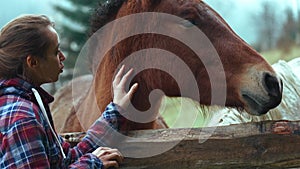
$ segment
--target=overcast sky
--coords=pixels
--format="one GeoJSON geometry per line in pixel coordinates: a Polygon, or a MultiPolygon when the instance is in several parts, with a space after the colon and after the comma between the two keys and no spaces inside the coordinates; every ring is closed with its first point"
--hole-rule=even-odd
{"type": "MultiPolygon", "coordinates": [[[[261,10],[261,6],[262,0],[204,0],[223,16],[223,17],[239,35],[249,43],[255,42],[256,38],[256,30],[253,15],[261,10]]],[[[0,0],[0,27],[12,19],[22,14],[34,13],[37,14],[45,14],[57,21],[58,20],[57,15],[52,9],[51,4],[62,1],[64,0],[0,0]]],[[[269,0],[276,5],[276,11],[279,13],[283,12],[286,6],[290,6],[296,11],[298,6],[297,1],[300,1],[300,0],[269,0]]]]}

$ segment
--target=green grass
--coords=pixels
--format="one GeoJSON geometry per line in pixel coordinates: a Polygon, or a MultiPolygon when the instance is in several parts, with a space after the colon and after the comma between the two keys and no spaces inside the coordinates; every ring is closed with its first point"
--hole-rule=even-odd
{"type": "Polygon", "coordinates": [[[289,52],[284,52],[280,50],[276,49],[271,50],[269,51],[261,52],[261,53],[266,60],[271,64],[273,64],[277,62],[278,60],[282,60],[289,61],[297,57],[300,57],[300,48],[299,44],[297,47],[296,45],[292,47],[289,52]]]}
{"type": "Polygon", "coordinates": [[[170,128],[189,128],[204,127],[208,125],[208,124],[211,120],[213,111],[218,106],[209,107],[209,108],[205,106],[200,106],[199,103],[188,98],[181,98],[179,97],[175,98],[165,97],[162,102],[162,105],[160,109],[160,112],[166,122],[170,128]]]}
{"type": "Polygon", "coordinates": [[[161,105],[160,110],[161,114],[168,125],[169,127],[174,128],[183,128],[200,127],[205,126],[205,119],[201,114],[199,110],[199,105],[195,102],[189,99],[183,98],[173,98],[165,97],[162,102],[162,107],[161,105]]]}

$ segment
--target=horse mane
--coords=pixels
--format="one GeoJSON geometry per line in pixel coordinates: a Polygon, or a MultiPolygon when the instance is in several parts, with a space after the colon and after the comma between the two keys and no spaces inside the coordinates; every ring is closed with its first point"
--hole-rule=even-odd
{"type": "Polygon", "coordinates": [[[116,16],[118,11],[122,5],[126,0],[108,0],[103,3],[99,3],[99,5],[95,8],[90,20],[91,26],[90,33],[89,35],[91,36],[106,24],[111,21],[115,19],[116,16]]]}
{"type": "MultiPolygon", "coordinates": [[[[108,23],[112,21],[116,18],[118,12],[121,7],[126,0],[108,0],[104,2],[99,2],[97,6],[93,9],[90,17],[90,27],[88,33],[89,38],[90,36],[90,41],[93,34],[94,34],[100,29],[108,23]]],[[[94,51],[92,50],[93,51],[89,51],[88,56],[87,54],[88,64],[89,69],[93,74],[93,61],[94,51]]],[[[93,40],[94,45],[95,45],[100,42],[94,41],[93,40]]]]}
{"type": "MultiPolygon", "coordinates": [[[[110,22],[116,19],[119,12],[121,8],[124,3],[130,3],[132,8],[128,12],[128,14],[134,13],[145,12],[149,12],[154,10],[157,5],[162,1],[160,0],[141,0],[137,1],[133,0],[132,4],[130,0],[108,0],[102,3],[100,2],[97,7],[94,8],[90,18],[90,24],[89,37],[93,36],[96,32],[110,22]]],[[[91,50],[88,56],[88,65],[92,73],[94,73],[93,67],[94,61],[93,61],[95,54],[91,50]]],[[[92,41],[94,47],[97,43],[102,43],[99,41],[92,41]]],[[[110,52],[114,52],[114,50],[109,51],[109,52],[111,56],[116,56],[115,54],[110,52]]]]}

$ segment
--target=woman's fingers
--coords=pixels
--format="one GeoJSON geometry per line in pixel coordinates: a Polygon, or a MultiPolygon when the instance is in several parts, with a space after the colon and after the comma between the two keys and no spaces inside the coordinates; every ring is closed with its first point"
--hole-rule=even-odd
{"type": "Polygon", "coordinates": [[[117,84],[119,84],[123,73],[124,71],[125,66],[123,64],[120,69],[117,73],[115,77],[114,82],[117,84]]]}
{"type": "Polygon", "coordinates": [[[122,163],[124,159],[123,156],[116,152],[112,152],[114,153],[110,153],[103,155],[100,159],[107,161],[105,160],[110,161],[114,160],[117,161],[118,163],[122,163]]]}
{"type": "Polygon", "coordinates": [[[104,166],[104,168],[114,167],[118,168],[119,167],[119,163],[122,163],[124,158],[120,152],[116,149],[113,149],[105,147],[99,147],[99,148],[95,150],[92,154],[96,155],[102,162],[104,166]]]}
{"type": "Polygon", "coordinates": [[[130,75],[131,75],[133,71],[132,67],[122,78],[119,83],[119,85],[125,87],[125,85],[130,75]]]}
{"type": "Polygon", "coordinates": [[[103,161],[104,169],[107,169],[111,167],[118,168],[119,168],[119,164],[115,161],[105,161],[104,163],[103,161]]]}
{"type": "Polygon", "coordinates": [[[119,149],[115,149],[106,147],[100,147],[98,148],[92,153],[97,154],[97,153],[100,154],[100,153],[103,154],[112,153],[116,153],[120,155],[122,154],[117,150],[119,149]]]}
{"type": "Polygon", "coordinates": [[[133,69],[131,69],[125,73],[124,69],[125,69],[123,64],[122,66],[116,75],[114,80],[113,83],[113,102],[118,105],[124,109],[126,109],[129,104],[130,100],[135,92],[137,91],[138,85],[137,83],[130,87],[129,91],[128,92],[125,90],[125,86],[126,84],[133,72],[133,69]]]}
{"type": "Polygon", "coordinates": [[[119,163],[122,163],[124,158],[123,157],[116,149],[113,149],[109,151],[106,151],[106,153],[100,157],[99,158],[103,163],[104,167],[107,168],[112,167],[119,168],[119,163]]]}
{"type": "Polygon", "coordinates": [[[91,153],[97,156],[98,158],[110,152],[110,150],[113,150],[111,148],[105,147],[101,147],[97,148],[94,152],[91,153]]]}
{"type": "Polygon", "coordinates": [[[107,158],[111,160],[112,159],[116,160],[121,163],[122,162],[124,158],[120,152],[119,153],[118,149],[108,149],[110,150],[106,150],[107,154],[107,158]]]}
{"type": "Polygon", "coordinates": [[[127,94],[129,97],[130,100],[132,98],[134,93],[137,91],[138,87],[138,83],[135,83],[130,89],[128,93],[127,94]]]}

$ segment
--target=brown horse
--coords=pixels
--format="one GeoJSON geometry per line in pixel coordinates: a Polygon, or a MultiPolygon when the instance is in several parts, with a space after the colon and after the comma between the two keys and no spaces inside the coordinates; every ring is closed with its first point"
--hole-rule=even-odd
{"type": "MultiPolygon", "coordinates": [[[[156,52],[140,52],[138,63],[132,59],[130,63],[135,63],[135,65],[125,65],[129,68],[133,67],[137,72],[128,85],[129,86],[136,82],[139,83],[139,87],[131,102],[135,110],[142,116],[140,121],[131,116],[129,122],[121,128],[127,130],[160,128],[165,126],[156,119],[158,109],[163,94],[172,97],[189,97],[198,101],[203,105],[219,104],[224,106],[241,108],[254,115],[262,115],[279,104],[282,96],[282,85],[271,66],[253,49],[238,36],[222,18],[219,14],[201,0],[113,0],[101,5],[97,9],[92,18],[92,33],[96,33],[101,28],[112,21],[136,14],[146,14],[150,12],[156,14],[170,14],[170,20],[156,20],[159,16],[154,14],[152,18],[143,19],[137,23],[131,19],[122,26],[115,24],[100,39],[96,38],[97,43],[104,43],[112,46],[100,60],[97,53],[103,49],[99,46],[92,55],[92,68],[94,77],[91,87],[80,105],[76,105],[68,115],[69,117],[63,122],[54,117],[54,121],[64,123],[64,127],[61,132],[79,131],[86,130],[101,114],[104,110],[106,105],[112,100],[111,85],[114,74],[121,64],[126,63],[128,57],[146,49],[157,49],[156,52]],[[197,35],[193,35],[189,37],[198,46],[196,50],[178,38],[174,38],[164,34],[157,34],[150,30],[165,24],[164,29],[173,33],[183,28],[177,36],[184,35],[194,28],[201,30],[215,49],[215,53],[208,44],[203,45],[205,38],[196,39],[197,35]],[[129,36],[115,44],[110,42],[126,33],[138,28],[147,33],[129,36]],[[190,92],[196,93],[195,97],[183,93],[181,86],[185,89],[194,89],[190,92]],[[219,101],[212,101],[220,94],[225,93],[225,102],[219,101]],[[180,61],[187,66],[187,71],[177,66],[180,61]],[[166,70],[158,70],[154,65],[166,66],[166,70]],[[155,68],[140,69],[147,63],[155,68]],[[173,55],[179,58],[179,62],[165,55],[173,55]],[[196,83],[197,91],[190,86],[192,82],[196,83]],[[218,53],[221,66],[216,58],[214,54],[218,53]],[[181,18],[181,21],[175,20],[172,16],[181,18]],[[156,54],[160,57],[147,57],[156,54]],[[186,75],[189,71],[193,76],[186,75]],[[183,82],[177,82],[178,78],[183,82]],[[173,72],[170,76],[169,71],[173,72]]],[[[136,112],[134,116],[140,116],[136,112]]]]}

